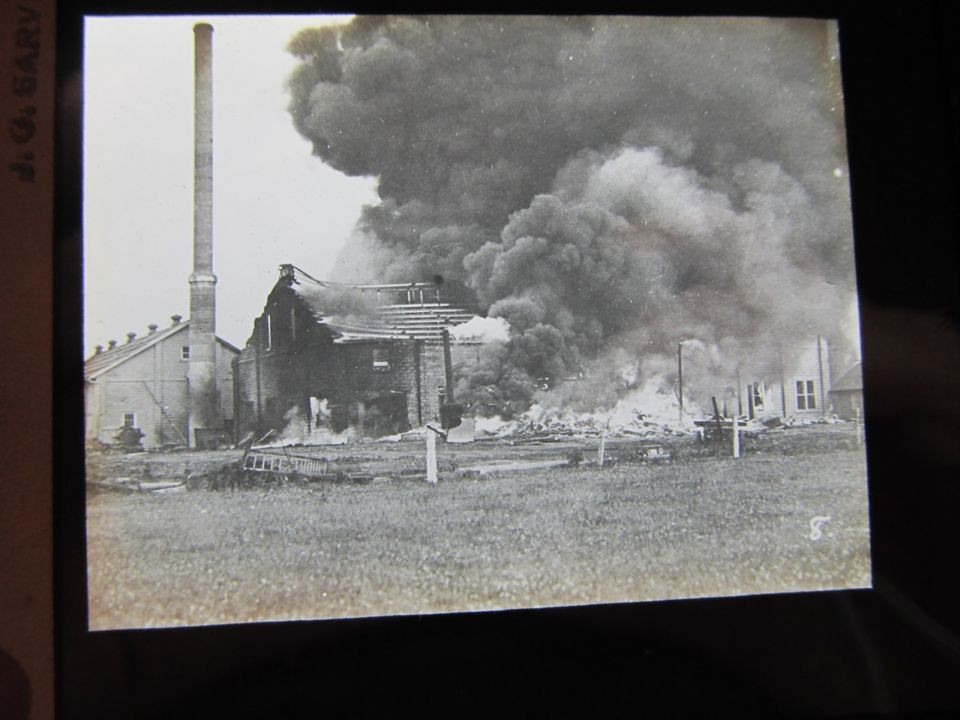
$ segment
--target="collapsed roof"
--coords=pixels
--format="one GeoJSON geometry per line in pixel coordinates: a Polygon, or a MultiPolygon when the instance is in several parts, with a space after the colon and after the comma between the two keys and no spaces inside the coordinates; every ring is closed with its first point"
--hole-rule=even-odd
{"type": "Polygon", "coordinates": [[[325,325],[332,333],[337,344],[386,340],[411,340],[440,341],[444,330],[469,321],[475,315],[463,307],[442,301],[440,283],[429,282],[389,284],[350,284],[321,281],[292,265],[282,265],[281,276],[319,324],[325,325]],[[331,299],[341,299],[350,295],[354,301],[343,303],[349,307],[331,310],[331,299]]]}

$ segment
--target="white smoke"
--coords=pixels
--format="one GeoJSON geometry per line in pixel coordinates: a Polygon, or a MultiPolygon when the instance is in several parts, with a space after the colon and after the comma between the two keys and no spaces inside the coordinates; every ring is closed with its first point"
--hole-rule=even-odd
{"type": "Polygon", "coordinates": [[[510,338],[510,323],[503,317],[487,317],[475,316],[467,322],[454,327],[450,332],[452,338],[458,340],[473,340],[483,342],[507,342],[510,338]]]}
{"type": "Polygon", "coordinates": [[[291,407],[284,415],[284,428],[276,439],[263,447],[281,447],[295,445],[342,445],[346,444],[355,438],[355,430],[351,427],[340,433],[332,432],[326,424],[329,417],[327,408],[328,404],[327,399],[310,398],[312,422],[308,422],[307,416],[298,405],[291,407]]]}

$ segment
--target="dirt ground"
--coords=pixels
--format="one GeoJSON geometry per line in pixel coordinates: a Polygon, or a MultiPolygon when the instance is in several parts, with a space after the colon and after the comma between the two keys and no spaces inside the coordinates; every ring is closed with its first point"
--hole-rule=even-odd
{"type": "Polygon", "coordinates": [[[398,469],[422,466],[420,443],[371,443],[289,450],[329,459],[334,465],[368,470],[371,482],[274,483],[251,489],[212,491],[195,479],[241,457],[240,450],[90,456],[87,516],[90,627],[98,629],[461,611],[870,586],[865,459],[848,424],[771,431],[745,441],[741,460],[683,437],[661,440],[671,459],[654,462],[637,459],[653,440],[610,440],[604,468],[595,466],[597,439],[575,439],[537,444],[495,442],[440,446],[441,482],[436,486],[397,476],[398,469]],[[529,471],[508,471],[479,477],[463,470],[483,463],[555,460],[581,456],[581,464],[529,471]],[[159,493],[109,490],[118,478],[182,480],[190,476],[193,490],[159,493]]]}

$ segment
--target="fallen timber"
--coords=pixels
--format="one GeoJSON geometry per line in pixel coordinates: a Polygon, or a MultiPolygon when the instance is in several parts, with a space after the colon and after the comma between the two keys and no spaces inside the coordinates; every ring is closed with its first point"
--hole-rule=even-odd
{"type": "Polygon", "coordinates": [[[750,426],[745,418],[739,418],[735,419],[731,418],[720,417],[706,420],[695,420],[693,424],[697,427],[700,440],[706,442],[719,443],[728,442],[732,437],[735,421],[741,435],[749,435],[750,426]]]}
{"type": "Polygon", "coordinates": [[[324,458],[319,458],[289,454],[285,452],[280,453],[252,449],[245,453],[241,461],[241,470],[256,473],[268,473],[277,475],[311,477],[317,477],[329,474],[329,461],[324,458]]]}
{"type": "Polygon", "coordinates": [[[272,450],[252,448],[245,452],[239,464],[239,471],[248,478],[257,475],[282,481],[296,479],[312,481],[334,480],[339,481],[367,482],[373,479],[373,474],[362,468],[344,469],[331,469],[330,459],[292,454],[281,448],[279,452],[272,450]]]}
{"type": "MultiPolygon", "coordinates": [[[[296,483],[366,483],[380,481],[420,481],[428,477],[419,448],[409,453],[381,453],[371,446],[366,448],[366,453],[344,455],[339,449],[320,456],[304,445],[304,450],[278,445],[251,444],[243,449],[242,455],[212,471],[189,473],[187,480],[188,489],[236,489],[296,483]]],[[[582,435],[565,438],[549,444],[552,448],[511,459],[508,455],[496,460],[457,451],[438,459],[439,469],[446,478],[495,476],[507,473],[532,471],[549,472],[555,467],[580,465],[601,467],[621,463],[670,460],[672,453],[661,443],[635,437],[605,437],[606,452],[604,460],[596,461],[584,456],[596,451],[598,438],[582,435]]],[[[515,443],[501,439],[506,449],[515,443]]]]}

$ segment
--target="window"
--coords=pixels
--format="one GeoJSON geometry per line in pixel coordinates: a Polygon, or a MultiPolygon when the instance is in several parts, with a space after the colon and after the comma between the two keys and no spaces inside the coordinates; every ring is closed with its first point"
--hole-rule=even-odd
{"type": "Polygon", "coordinates": [[[131,412],[123,413],[123,426],[126,427],[132,428],[136,427],[136,422],[135,413],[131,412]]]}
{"type": "Polygon", "coordinates": [[[181,360],[190,360],[190,345],[186,345],[181,347],[180,354],[181,360]]]}
{"type": "Polygon", "coordinates": [[[812,410],[816,409],[816,402],[815,385],[813,380],[796,380],[797,410],[812,410]]]}
{"type": "Polygon", "coordinates": [[[272,346],[272,328],[271,317],[268,313],[266,316],[265,332],[264,341],[264,347],[266,350],[270,350],[272,346]]]}
{"type": "Polygon", "coordinates": [[[752,388],[753,396],[753,405],[756,410],[762,410],[764,403],[764,389],[762,383],[755,383],[752,388]]]}
{"type": "Polygon", "coordinates": [[[372,366],[374,370],[381,371],[386,371],[390,369],[389,354],[389,350],[382,348],[376,348],[373,350],[372,361],[372,366]]]}

